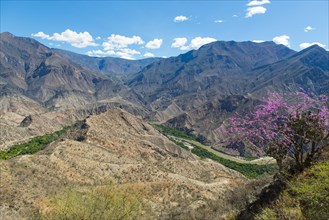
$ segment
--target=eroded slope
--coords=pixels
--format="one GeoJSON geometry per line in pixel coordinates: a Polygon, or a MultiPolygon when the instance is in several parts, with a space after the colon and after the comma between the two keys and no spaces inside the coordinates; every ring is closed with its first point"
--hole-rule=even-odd
{"type": "Polygon", "coordinates": [[[151,126],[140,119],[121,109],[113,109],[99,115],[87,118],[80,128],[87,129],[85,140],[81,142],[65,138],[58,142],[54,142],[44,150],[34,155],[22,156],[6,161],[0,161],[1,177],[1,208],[4,219],[20,216],[26,216],[34,210],[39,209],[44,210],[48,208],[44,201],[55,192],[59,192],[67,186],[93,186],[103,184],[110,181],[122,185],[129,184],[142,190],[155,216],[168,216],[173,210],[188,211],[194,210],[204,206],[211,202],[216,202],[221,209],[216,212],[216,216],[223,216],[229,212],[238,208],[241,204],[232,201],[232,195],[244,190],[249,181],[240,174],[210,160],[202,160],[175,145],[151,126]]]}

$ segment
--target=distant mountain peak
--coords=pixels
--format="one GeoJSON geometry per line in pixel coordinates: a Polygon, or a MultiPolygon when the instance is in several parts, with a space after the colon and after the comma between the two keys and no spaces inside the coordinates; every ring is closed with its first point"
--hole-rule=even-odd
{"type": "Polygon", "coordinates": [[[0,33],[0,39],[2,40],[10,38],[14,38],[15,36],[9,32],[4,32],[0,33]]]}
{"type": "Polygon", "coordinates": [[[312,45],[300,51],[301,52],[306,53],[304,52],[315,51],[322,53],[329,53],[329,52],[324,49],[325,48],[318,46],[320,45],[315,44],[313,45],[312,45]]]}

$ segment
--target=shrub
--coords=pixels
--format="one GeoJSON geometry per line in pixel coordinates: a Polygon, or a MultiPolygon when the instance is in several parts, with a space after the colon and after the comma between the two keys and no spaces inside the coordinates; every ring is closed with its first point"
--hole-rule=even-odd
{"type": "Polygon", "coordinates": [[[4,151],[0,151],[0,160],[4,160],[13,158],[20,155],[33,154],[43,149],[49,144],[52,142],[56,141],[59,137],[61,135],[67,132],[71,127],[72,126],[65,126],[64,128],[51,134],[46,134],[41,136],[37,136],[31,139],[27,142],[25,143],[17,144],[4,151]]]}
{"type": "Polygon", "coordinates": [[[328,211],[329,203],[329,160],[321,163],[317,164],[311,168],[302,175],[297,180],[292,183],[292,191],[297,194],[301,204],[303,214],[309,219],[329,219],[329,209],[328,211]]]}
{"type": "Polygon", "coordinates": [[[255,216],[255,220],[288,219],[300,220],[309,219],[324,220],[329,218],[329,209],[328,211],[329,203],[329,160],[312,165],[311,169],[306,170],[297,177],[290,180],[289,183],[289,188],[281,193],[279,199],[268,207],[263,209],[260,213],[255,216]]]}
{"type": "Polygon", "coordinates": [[[47,211],[41,211],[39,217],[40,219],[55,220],[65,219],[88,220],[92,220],[123,219],[121,220],[137,219],[143,215],[141,211],[142,207],[141,196],[137,193],[131,190],[120,189],[111,184],[108,185],[97,187],[83,191],[79,191],[75,189],[68,189],[58,195],[53,196],[50,200],[49,206],[47,211]]]}

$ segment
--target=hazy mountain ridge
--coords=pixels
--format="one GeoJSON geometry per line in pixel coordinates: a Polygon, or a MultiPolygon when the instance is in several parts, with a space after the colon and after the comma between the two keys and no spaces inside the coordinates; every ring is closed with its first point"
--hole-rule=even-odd
{"type": "Polygon", "coordinates": [[[129,60],[120,58],[110,57],[92,57],[75,53],[69,51],[53,48],[52,50],[60,54],[76,63],[89,69],[94,71],[101,72],[108,76],[113,76],[121,80],[125,80],[141,70],[148,65],[154,62],[163,59],[161,58],[149,58],[138,60],[129,60]]]}
{"type": "MultiPolygon", "coordinates": [[[[86,104],[95,103],[99,100],[110,99],[116,96],[127,97],[130,89],[121,83],[116,81],[102,73],[88,69],[68,59],[60,54],[32,39],[26,38],[16,37],[8,33],[1,33],[1,57],[0,76],[2,80],[2,87],[6,86],[15,89],[23,95],[27,96],[49,107],[63,107],[58,105],[57,100],[73,97],[77,97],[76,101],[71,99],[70,103],[74,108],[78,107],[82,107],[86,104]],[[107,93],[106,97],[102,96],[101,93],[107,93]],[[102,86],[103,82],[106,82],[107,86],[102,86]]],[[[132,91],[130,96],[135,96],[132,91]]]]}

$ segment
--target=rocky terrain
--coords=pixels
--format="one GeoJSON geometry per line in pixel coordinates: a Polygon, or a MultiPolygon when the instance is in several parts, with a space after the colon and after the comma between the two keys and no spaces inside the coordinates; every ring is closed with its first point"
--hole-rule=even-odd
{"type": "Polygon", "coordinates": [[[158,61],[144,68],[134,79],[129,82],[129,86],[141,95],[153,112],[150,118],[178,128],[187,128],[204,137],[218,148],[222,148],[221,141],[223,137],[217,129],[227,118],[236,112],[247,111],[260,101],[270,91],[275,91],[281,93],[298,91],[302,88],[316,95],[323,94],[329,90],[329,52],[318,46],[313,46],[298,53],[282,45],[277,45],[272,42],[257,43],[247,42],[226,42],[218,41],[203,46],[198,50],[194,50],[178,56],[158,61]]]}
{"type": "Polygon", "coordinates": [[[148,195],[145,199],[151,210],[153,217],[169,218],[175,211],[178,216],[197,210],[204,209],[203,215],[208,217],[214,215],[221,218],[229,213],[241,209],[252,196],[241,199],[232,203],[234,196],[241,196],[248,189],[252,190],[251,182],[240,174],[208,159],[202,160],[185,150],[177,146],[141,119],[121,109],[115,108],[99,115],[93,115],[75,127],[58,141],[52,143],[43,150],[33,155],[20,156],[9,160],[0,161],[1,177],[1,191],[0,195],[2,219],[27,218],[31,213],[47,211],[47,202],[53,193],[63,191],[66,186],[74,187],[75,186],[84,187],[101,185],[107,182],[119,183],[123,186],[129,185],[142,191],[143,195],[148,195]],[[77,134],[84,135],[83,139],[76,140],[77,134]],[[209,210],[209,204],[213,204],[213,210],[209,210]],[[207,211],[203,207],[208,207],[207,211]]]}
{"type": "Polygon", "coordinates": [[[65,125],[71,124],[78,119],[82,119],[95,110],[109,106],[123,106],[129,111],[143,115],[147,114],[146,109],[143,104],[139,99],[137,94],[132,91],[128,87],[101,73],[88,69],[77,64],[49,48],[32,39],[28,38],[17,37],[9,33],[1,33],[0,38],[0,122],[0,148],[5,148],[16,142],[22,141],[29,137],[61,129],[65,125]],[[20,126],[22,121],[27,117],[31,117],[31,121],[28,125],[20,126]]]}
{"type": "Polygon", "coordinates": [[[202,137],[215,148],[224,151],[227,143],[223,142],[223,134],[217,130],[235,112],[247,111],[260,102],[262,98],[268,91],[287,92],[297,92],[301,87],[315,95],[324,94],[329,91],[329,52],[315,45],[298,52],[292,50],[287,47],[270,42],[257,43],[251,42],[218,41],[203,46],[197,50],[193,50],[181,55],[164,59],[159,58],[131,61],[122,59],[89,57],[62,50],[49,48],[30,38],[17,37],[9,33],[0,33],[0,112],[1,134],[0,145],[5,148],[10,143],[34,135],[56,130],[65,124],[69,124],[88,115],[92,110],[109,106],[122,107],[128,111],[149,121],[154,121],[178,128],[186,129],[202,137]],[[28,127],[20,127],[21,122],[30,115],[34,119],[28,127]],[[66,119],[53,120],[57,117],[66,119]],[[34,127],[33,121],[39,124],[34,127]]]}
{"type": "Polygon", "coordinates": [[[1,219],[29,219],[54,211],[53,198],[69,189],[83,192],[111,184],[117,187],[135,189],[140,195],[139,200],[143,202],[141,215],[146,219],[203,219],[226,218],[240,210],[253,199],[255,192],[260,190],[264,184],[249,180],[243,175],[209,159],[202,159],[177,145],[153,128],[148,122],[157,122],[169,127],[181,128],[194,134],[217,150],[236,155],[261,156],[262,152],[243,146],[238,151],[226,150],[225,137],[220,129],[231,115],[252,109],[268,91],[284,92],[295,92],[302,88],[309,91],[312,95],[329,94],[329,53],[316,45],[298,52],[272,42],[255,43],[249,42],[220,41],[211,43],[176,57],[130,61],[121,59],[88,57],[67,51],[49,48],[30,38],[17,37],[9,33],[0,34],[0,150],[7,149],[17,143],[25,142],[32,137],[57,131],[70,124],[68,131],[61,133],[43,149],[32,155],[19,156],[6,160],[0,160],[0,207],[1,219]]]}

